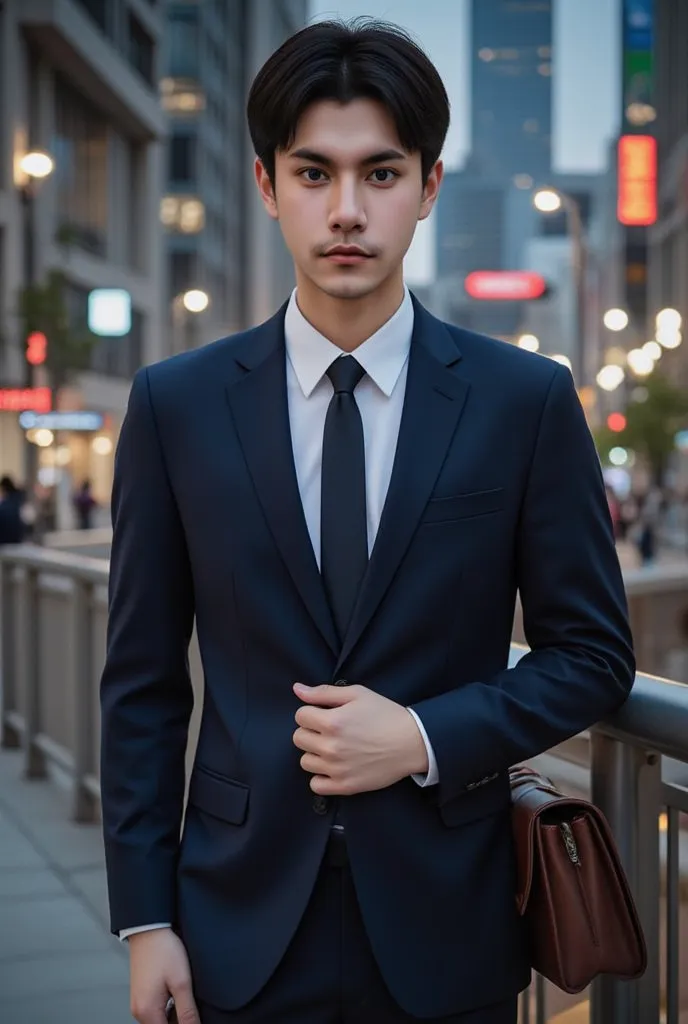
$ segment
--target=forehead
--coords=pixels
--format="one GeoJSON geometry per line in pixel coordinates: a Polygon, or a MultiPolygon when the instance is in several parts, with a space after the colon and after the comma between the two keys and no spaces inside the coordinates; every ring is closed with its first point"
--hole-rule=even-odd
{"type": "Polygon", "coordinates": [[[401,143],[392,117],[382,103],[368,99],[357,99],[344,104],[331,100],[318,101],[310,105],[299,119],[294,139],[286,153],[303,148],[316,150],[336,162],[349,163],[363,160],[373,152],[389,149],[396,149],[406,153],[401,143]]]}

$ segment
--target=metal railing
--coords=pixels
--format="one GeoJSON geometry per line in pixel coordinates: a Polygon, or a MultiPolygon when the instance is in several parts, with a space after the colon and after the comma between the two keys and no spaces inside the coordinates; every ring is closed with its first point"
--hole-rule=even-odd
{"type": "MultiPolygon", "coordinates": [[[[572,782],[577,791],[586,788],[611,823],[638,907],[648,945],[649,965],[644,977],[634,982],[620,982],[605,976],[591,985],[590,1008],[592,1024],[679,1024],[679,942],[681,813],[688,813],[688,686],[639,674],[629,701],[613,718],[543,756],[541,767],[563,787],[572,782]],[[660,906],[666,905],[666,928],[660,928],[660,906]]],[[[67,779],[72,791],[72,815],[77,822],[93,822],[99,816],[99,679],[105,652],[108,561],[27,546],[0,549],[1,736],[4,747],[22,747],[25,776],[39,779],[53,772],[67,779]]],[[[521,1000],[521,1024],[546,1024],[552,993],[539,976],[521,1000]]],[[[196,700],[192,718],[188,757],[193,757],[202,700],[202,675],[195,636],[189,654],[196,700]]],[[[513,646],[512,662],[522,656],[526,648],[513,646]]]]}

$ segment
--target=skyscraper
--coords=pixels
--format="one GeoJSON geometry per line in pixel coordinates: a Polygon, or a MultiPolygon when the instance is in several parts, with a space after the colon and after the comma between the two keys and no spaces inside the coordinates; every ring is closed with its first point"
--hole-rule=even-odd
{"type": "Polygon", "coordinates": [[[552,78],[552,0],[472,0],[471,57],[472,96],[471,111],[472,136],[471,165],[482,173],[498,179],[511,179],[517,175],[527,175],[540,180],[547,177],[551,169],[552,78]]]}

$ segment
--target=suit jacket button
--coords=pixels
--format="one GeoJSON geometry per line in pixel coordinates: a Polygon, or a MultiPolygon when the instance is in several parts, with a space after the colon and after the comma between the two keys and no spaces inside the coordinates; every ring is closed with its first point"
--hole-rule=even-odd
{"type": "Polygon", "coordinates": [[[328,799],[324,796],[316,794],[313,799],[312,806],[315,813],[319,815],[325,815],[328,811],[328,799]]]}
{"type": "Polygon", "coordinates": [[[347,686],[349,685],[349,681],[345,679],[337,679],[333,684],[333,685],[338,686],[347,686]]]}

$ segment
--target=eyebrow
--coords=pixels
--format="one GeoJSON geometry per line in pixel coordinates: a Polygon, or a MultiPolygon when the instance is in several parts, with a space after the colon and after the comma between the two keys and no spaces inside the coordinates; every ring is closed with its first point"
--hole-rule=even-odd
{"type": "MultiPolygon", "coordinates": [[[[393,161],[406,160],[406,156],[402,151],[391,148],[369,155],[361,160],[361,165],[368,166],[393,161]]],[[[327,167],[334,167],[335,161],[326,156],[308,148],[300,148],[289,154],[289,158],[300,159],[320,164],[327,167]]]]}

